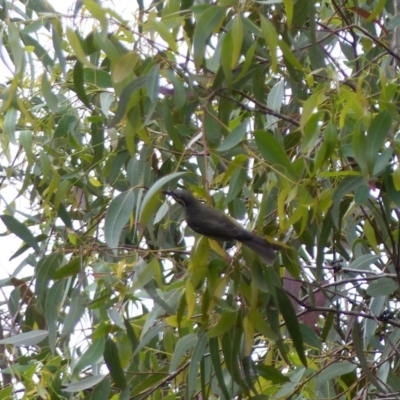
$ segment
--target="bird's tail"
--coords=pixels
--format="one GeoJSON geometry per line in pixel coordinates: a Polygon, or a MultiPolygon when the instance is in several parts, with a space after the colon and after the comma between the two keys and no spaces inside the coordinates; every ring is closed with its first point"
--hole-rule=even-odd
{"type": "Polygon", "coordinates": [[[267,240],[262,237],[257,235],[252,235],[254,236],[250,239],[242,241],[242,243],[258,254],[260,256],[269,264],[273,263],[276,257],[276,252],[279,248],[279,246],[271,244],[267,240]]]}

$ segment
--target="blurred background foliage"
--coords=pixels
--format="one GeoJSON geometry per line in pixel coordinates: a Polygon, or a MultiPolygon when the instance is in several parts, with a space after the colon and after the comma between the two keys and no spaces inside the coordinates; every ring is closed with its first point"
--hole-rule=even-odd
{"type": "Polygon", "coordinates": [[[122,4],[84,0],[71,3],[68,13],[57,12],[57,5],[43,0],[0,1],[2,80],[0,126],[0,242],[10,234],[21,246],[3,266],[8,270],[1,282],[0,398],[83,399],[209,399],[397,398],[400,392],[398,303],[400,268],[399,69],[399,1],[292,0],[256,1],[225,0],[218,2],[174,0],[145,3],[139,0],[125,10],[122,4]],[[274,265],[267,265],[236,243],[217,243],[195,234],[182,223],[183,208],[161,194],[162,189],[182,186],[265,237],[278,240],[283,246],[274,265]]]}

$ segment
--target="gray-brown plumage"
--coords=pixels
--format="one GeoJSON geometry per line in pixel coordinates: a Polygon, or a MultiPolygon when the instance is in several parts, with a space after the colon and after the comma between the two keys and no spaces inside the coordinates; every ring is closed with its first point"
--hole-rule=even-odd
{"type": "Polygon", "coordinates": [[[273,263],[276,257],[275,250],[279,249],[279,246],[270,243],[264,238],[249,231],[244,228],[236,221],[227,216],[219,210],[197,200],[190,191],[183,189],[177,189],[173,190],[162,192],[169,195],[185,208],[185,218],[188,225],[195,232],[216,240],[229,241],[233,239],[239,241],[251,249],[263,258],[269,264],[273,263]]]}

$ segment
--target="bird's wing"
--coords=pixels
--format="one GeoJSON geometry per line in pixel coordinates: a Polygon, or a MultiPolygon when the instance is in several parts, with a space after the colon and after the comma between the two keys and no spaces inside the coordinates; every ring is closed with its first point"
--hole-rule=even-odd
{"type": "Polygon", "coordinates": [[[238,223],[219,210],[208,206],[204,205],[201,211],[203,215],[199,217],[198,214],[192,218],[191,213],[187,213],[186,218],[189,227],[196,232],[218,240],[230,240],[234,239],[239,240],[243,240],[248,239],[251,235],[251,233],[247,231],[238,223]]]}

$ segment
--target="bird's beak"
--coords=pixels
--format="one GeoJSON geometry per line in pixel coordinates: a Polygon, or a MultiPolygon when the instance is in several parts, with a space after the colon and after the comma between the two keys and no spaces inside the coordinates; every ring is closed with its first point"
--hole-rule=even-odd
{"type": "Polygon", "coordinates": [[[162,193],[168,196],[170,196],[176,201],[181,204],[183,204],[182,200],[178,197],[171,191],[167,190],[163,191],[162,192],[162,193]]]}

